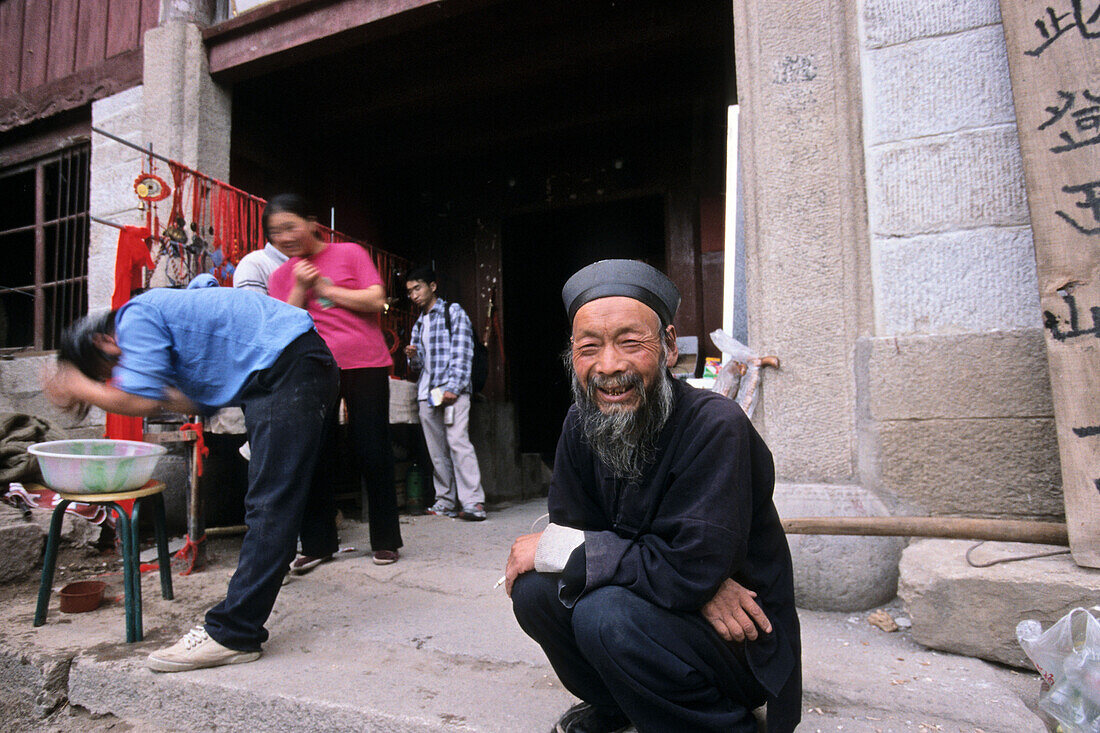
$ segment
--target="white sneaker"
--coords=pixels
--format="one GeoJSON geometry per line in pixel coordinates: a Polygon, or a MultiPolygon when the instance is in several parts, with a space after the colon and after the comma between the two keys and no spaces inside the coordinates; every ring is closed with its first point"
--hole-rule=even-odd
{"type": "Polygon", "coordinates": [[[153,653],[147,658],[147,665],[151,670],[161,672],[177,672],[224,665],[251,662],[262,656],[260,651],[244,652],[230,649],[213,640],[207,633],[203,626],[196,626],[177,642],[171,646],[153,653]]]}

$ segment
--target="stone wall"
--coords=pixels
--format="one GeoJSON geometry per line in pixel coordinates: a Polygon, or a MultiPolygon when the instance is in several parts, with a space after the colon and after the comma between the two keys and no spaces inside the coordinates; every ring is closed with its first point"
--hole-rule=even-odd
{"type": "MultiPolygon", "coordinates": [[[[140,154],[101,135],[92,133],[91,142],[90,214],[98,218],[134,225],[141,223],[132,186],[134,177],[141,171],[140,154]]],[[[52,407],[41,392],[41,372],[54,361],[51,355],[20,356],[0,361],[0,411],[21,412],[40,416],[55,422],[79,436],[100,436],[105,416],[100,410],[94,408],[82,422],[52,407]]],[[[119,231],[115,228],[92,222],[90,228],[88,271],[88,311],[95,312],[109,308],[114,285],[114,263],[119,231]]],[[[138,86],[92,103],[92,125],[127,139],[140,141],[142,118],[142,88],[138,86]]]]}
{"type": "Polygon", "coordinates": [[[1041,331],[1035,264],[1005,46],[997,0],[865,0],[861,18],[861,58],[874,330],[856,344],[861,482],[892,503],[897,513],[1056,517],[1062,514],[1059,467],[1045,352],[1041,331]]]}
{"type": "MultiPolygon", "coordinates": [[[[90,213],[96,217],[124,225],[142,226],[144,222],[133,187],[133,181],[142,170],[142,156],[140,152],[99,134],[93,134],[92,141],[90,213]]],[[[88,303],[89,313],[109,309],[114,286],[114,266],[119,230],[94,222],[91,227],[88,269],[89,274],[88,303]]],[[[143,139],[143,90],[141,85],[96,102],[92,106],[92,125],[138,145],[143,139]]]]}

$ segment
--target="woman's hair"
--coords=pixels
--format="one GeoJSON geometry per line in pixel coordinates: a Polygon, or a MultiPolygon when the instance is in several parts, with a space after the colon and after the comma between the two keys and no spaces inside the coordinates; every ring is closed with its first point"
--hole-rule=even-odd
{"type": "Polygon", "coordinates": [[[103,352],[96,343],[96,336],[113,336],[115,329],[115,318],[117,311],[113,310],[105,313],[89,315],[72,324],[63,332],[58,349],[57,358],[59,362],[65,362],[74,366],[86,376],[97,381],[103,381],[107,375],[113,362],[103,352]]]}
{"type": "Polygon", "coordinates": [[[309,221],[316,221],[315,217],[311,214],[305,201],[301,196],[291,193],[283,193],[272,197],[267,203],[262,214],[262,226],[265,238],[270,239],[268,233],[270,217],[279,213],[290,213],[309,221]]]}

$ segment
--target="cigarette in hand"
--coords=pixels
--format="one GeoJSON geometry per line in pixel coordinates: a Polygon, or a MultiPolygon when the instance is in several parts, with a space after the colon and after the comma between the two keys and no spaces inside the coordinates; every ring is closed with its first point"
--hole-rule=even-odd
{"type": "Polygon", "coordinates": [[[501,578],[494,584],[493,589],[495,589],[499,587],[506,582],[506,576],[501,576],[501,578]]]}

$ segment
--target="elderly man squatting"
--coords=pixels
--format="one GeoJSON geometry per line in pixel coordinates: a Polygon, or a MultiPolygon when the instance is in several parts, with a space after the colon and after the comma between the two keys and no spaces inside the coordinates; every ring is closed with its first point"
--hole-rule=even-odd
{"type": "Polygon", "coordinates": [[[567,282],[562,294],[573,329],[565,362],[571,374],[575,401],[566,418],[557,450],[549,497],[550,524],[544,532],[521,536],[514,543],[506,565],[506,584],[519,625],[543,648],[564,686],[583,701],[566,712],[554,730],[577,733],[618,731],[633,723],[639,731],[756,731],[753,709],[767,702],[768,731],[793,731],[801,716],[800,633],[794,605],[790,552],[772,501],[774,471],[770,452],[737,404],[719,395],[691,388],[673,379],[666,368],[678,358],[672,321],[680,296],[669,278],[645,264],[628,260],[604,260],[582,269],[567,282]]]}

